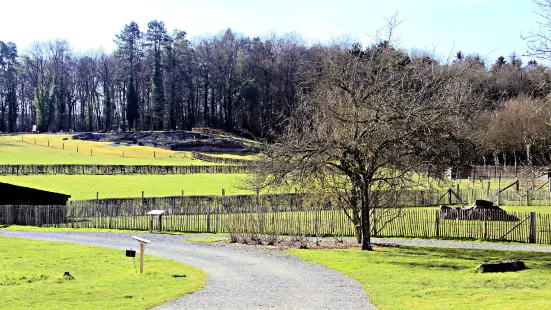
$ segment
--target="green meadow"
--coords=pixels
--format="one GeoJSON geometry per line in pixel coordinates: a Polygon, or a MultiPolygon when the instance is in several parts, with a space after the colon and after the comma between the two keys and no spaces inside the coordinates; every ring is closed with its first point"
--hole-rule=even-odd
{"type": "Polygon", "coordinates": [[[176,261],[148,255],[145,256],[145,270],[143,274],[139,274],[139,261],[136,268],[134,259],[125,257],[124,251],[99,247],[59,242],[50,242],[0,236],[0,300],[0,309],[149,309],[201,289],[206,285],[207,275],[199,269],[176,261]],[[63,276],[65,271],[69,271],[73,279],[63,276]]]}

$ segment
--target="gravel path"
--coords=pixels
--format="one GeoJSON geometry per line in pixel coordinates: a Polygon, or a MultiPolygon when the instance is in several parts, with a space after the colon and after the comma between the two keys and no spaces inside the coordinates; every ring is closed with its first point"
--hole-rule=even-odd
{"type": "MultiPolygon", "coordinates": [[[[172,235],[146,235],[139,235],[151,240],[151,244],[146,246],[146,253],[188,263],[205,271],[209,276],[206,287],[201,291],[187,295],[180,299],[165,304],[157,309],[240,309],[263,308],[290,309],[374,309],[359,282],[344,276],[338,272],[319,265],[309,263],[284,253],[256,248],[216,244],[182,242],[183,238],[192,236],[172,235]]],[[[92,233],[58,232],[50,233],[30,232],[0,231],[0,235],[88,244],[122,249],[137,248],[137,244],[128,233],[92,233]]]]}

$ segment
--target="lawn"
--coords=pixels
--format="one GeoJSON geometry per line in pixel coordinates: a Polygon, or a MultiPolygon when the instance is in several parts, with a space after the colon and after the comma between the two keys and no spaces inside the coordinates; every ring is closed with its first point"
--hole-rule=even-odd
{"type": "Polygon", "coordinates": [[[252,160],[256,160],[262,157],[260,156],[262,155],[246,153],[245,154],[241,153],[231,153],[211,152],[200,152],[202,153],[210,156],[224,158],[235,159],[252,160]]]}
{"type": "Polygon", "coordinates": [[[49,242],[7,237],[0,237],[0,301],[0,309],[147,309],[199,290],[206,285],[207,275],[199,269],[179,262],[147,255],[145,257],[145,270],[143,274],[137,274],[133,259],[125,257],[125,251],[98,247],[59,242],[49,242]],[[70,280],[62,276],[68,270],[74,279],[70,280]]]}
{"type": "Polygon", "coordinates": [[[73,175],[39,175],[17,176],[0,176],[0,182],[12,183],[17,185],[31,187],[71,195],[71,200],[96,199],[96,192],[99,192],[99,198],[106,198],[141,197],[142,191],[146,197],[171,196],[178,196],[184,190],[185,195],[220,195],[223,188],[227,195],[243,194],[247,192],[236,187],[242,174],[189,174],[187,175],[73,175]]]}
{"type": "Polygon", "coordinates": [[[338,271],[360,282],[375,306],[379,309],[550,309],[549,296],[551,296],[551,265],[551,253],[442,248],[401,246],[400,248],[378,248],[374,251],[369,252],[356,249],[338,250],[289,250],[290,253],[312,262],[321,264],[338,271]],[[475,269],[481,263],[506,258],[515,258],[523,260],[529,269],[517,272],[501,273],[476,273],[475,269]]]}
{"type": "Polygon", "coordinates": [[[26,135],[0,136],[0,164],[96,164],[131,165],[213,165],[213,163],[193,159],[189,152],[178,152],[157,148],[142,146],[115,145],[111,143],[76,140],[72,140],[70,135],[39,134],[41,135],[26,135]]]}

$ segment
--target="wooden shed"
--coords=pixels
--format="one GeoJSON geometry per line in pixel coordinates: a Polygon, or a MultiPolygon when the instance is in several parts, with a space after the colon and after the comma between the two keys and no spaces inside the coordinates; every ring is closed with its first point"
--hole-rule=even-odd
{"type": "Polygon", "coordinates": [[[26,187],[0,182],[0,205],[66,205],[68,200],[71,196],[69,195],[26,187]]]}
{"type": "Polygon", "coordinates": [[[47,224],[59,224],[65,222],[66,214],[66,205],[70,195],[57,193],[0,182],[0,225],[13,225],[11,224],[41,226],[47,224]]]}

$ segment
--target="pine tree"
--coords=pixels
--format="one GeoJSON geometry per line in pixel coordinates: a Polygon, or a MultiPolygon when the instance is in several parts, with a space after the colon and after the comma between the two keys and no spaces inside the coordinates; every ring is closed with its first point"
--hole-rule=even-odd
{"type": "Polygon", "coordinates": [[[121,62],[126,75],[127,86],[126,107],[126,117],[130,129],[134,129],[138,118],[138,105],[139,99],[135,83],[136,67],[139,63],[140,51],[140,43],[141,33],[136,22],[132,22],[126,25],[115,41],[117,45],[117,49],[115,55],[121,62]]]}
{"type": "Polygon", "coordinates": [[[146,40],[152,54],[153,62],[151,80],[151,88],[153,108],[153,128],[156,130],[160,130],[164,128],[163,123],[165,112],[165,96],[163,84],[162,55],[161,48],[168,42],[169,38],[164,23],[155,20],[148,23],[148,30],[146,34],[146,40]]]}

